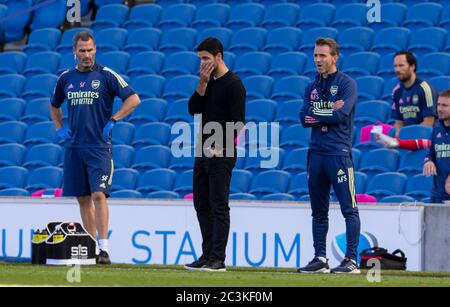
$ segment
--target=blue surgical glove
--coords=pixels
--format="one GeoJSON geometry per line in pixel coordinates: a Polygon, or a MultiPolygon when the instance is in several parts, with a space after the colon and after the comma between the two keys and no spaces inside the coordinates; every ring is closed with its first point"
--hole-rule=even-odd
{"type": "Polygon", "coordinates": [[[103,130],[103,138],[105,142],[109,142],[110,140],[111,132],[115,124],[115,121],[112,119],[108,121],[108,122],[105,126],[103,130]]]}
{"type": "Polygon", "coordinates": [[[73,134],[71,130],[63,127],[63,128],[58,129],[56,132],[59,138],[63,139],[65,141],[69,141],[72,137],[73,134]]]}

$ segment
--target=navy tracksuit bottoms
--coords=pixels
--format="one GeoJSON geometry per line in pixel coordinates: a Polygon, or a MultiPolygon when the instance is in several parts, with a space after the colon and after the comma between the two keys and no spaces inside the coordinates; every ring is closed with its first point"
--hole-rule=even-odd
{"type": "Polygon", "coordinates": [[[310,151],[308,158],[308,184],[312,210],[313,224],[312,222],[315,257],[326,257],[326,239],[329,223],[328,218],[330,195],[330,186],[332,185],[340,204],[341,210],[346,222],[346,236],[347,242],[346,257],[355,260],[357,259],[357,249],[359,241],[360,229],[360,220],[357,206],[354,182],[354,177],[353,162],[351,156],[326,155],[310,151]]]}

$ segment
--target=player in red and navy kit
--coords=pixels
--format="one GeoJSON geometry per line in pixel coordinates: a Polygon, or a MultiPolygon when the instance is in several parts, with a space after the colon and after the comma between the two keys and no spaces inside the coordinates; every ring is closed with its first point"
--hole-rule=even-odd
{"type": "Polygon", "coordinates": [[[111,132],[116,122],[131,113],[134,108],[140,103],[140,99],[131,87],[114,71],[95,62],[95,54],[96,50],[94,38],[90,33],[80,32],[74,36],[74,53],[78,62],[77,67],[64,71],[60,76],[57,82],[51,102],[50,111],[58,136],[65,141],[64,176],[63,196],[76,196],[79,204],[83,223],[88,232],[96,239],[98,231],[99,245],[98,264],[111,264],[108,252],[108,234],[109,212],[106,198],[110,195],[114,167],[111,152],[111,132]],[[63,127],[62,114],[60,107],[66,99],[68,104],[68,127],[63,127]],[[113,103],[116,96],[120,97],[124,102],[119,111],[113,115],[113,103]]]}
{"type": "Polygon", "coordinates": [[[437,107],[439,119],[433,129],[432,138],[430,149],[425,161],[423,172],[425,176],[429,176],[434,175],[434,186],[431,195],[431,201],[434,203],[441,203],[450,200],[450,90],[446,90],[439,95],[438,103],[437,107]]]}
{"type": "Polygon", "coordinates": [[[347,244],[346,256],[340,265],[330,271],[336,273],[359,273],[356,261],[357,257],[357,249],[360,232],[360,222],[355,193],[352,151],[353,122],[357,95],[357,89],[356,82],[347,75],[337,70],[336,64],[339,56],[339,47],[334,40],[327,38],[317,38],[314,53],[314,60],[319,73],[314,80],[305,90],[304,104],[300,114],[300,118],[303,126],[312,128],[311,139],[308,158],[308,183],[311,202],[313,222],[313,234],[315,257],[307,266],[300,268],[297,272],[314,273],[329,273],[330,269],[326,257],[326,238],[328,230],[328,219],[330,188],[332,184],[340,204],[342,213],[345,219],[347,244]]]}

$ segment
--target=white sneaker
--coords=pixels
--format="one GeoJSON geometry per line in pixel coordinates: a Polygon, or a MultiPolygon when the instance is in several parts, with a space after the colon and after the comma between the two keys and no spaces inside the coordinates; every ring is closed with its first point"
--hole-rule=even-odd
{"type": "Polygon", "coordinates": [[[378,133],[373,133],[376,141],[378,144],[382,145],[387,148],[398,148],[399,146],[398,140],[397,139],[384,134],[378,133]]]}

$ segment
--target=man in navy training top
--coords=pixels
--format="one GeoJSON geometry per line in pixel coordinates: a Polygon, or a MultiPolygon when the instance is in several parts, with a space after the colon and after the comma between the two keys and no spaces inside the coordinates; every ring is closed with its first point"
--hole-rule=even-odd
{"type": "Polygon", "coordinates": [[[329,273],[330,270],[326,256],[326,238],[328,230],[328,218],[330,190],[332,184],[340,204],[342,213],[345,218],[346,228],[347,249],[345,257],[341,264],[332,270],[333,273],[349,273],[356,274],[360,273],[356,263],[358,242],[360,233],[360,221],[355,194],[353,161],[352,160],[352,146],[353,124],[357,94],[356,82],[347,75],[337,70],[336,64],[339,56],[339,47],[333,39],[327,38],[318,38],[315,43],[314,60],[318,73],[314,80],[305,88],[304,104],[300,113],[300,119],[303,126],[312,128],[310,146],[308,156],[308,181],[312,212],[313,237],[315,253],[315,258],[304,267],[297,269],[302,273],[329,273]]]}
{"type": "Polygon", "coordinates": [[[450,200],[450,88],[440,94],[438,100],[437,107],[439,119],[435,125],[432,134],[431,145],[424,166],[423,172],[425,176],[434,176],[434,184],[431,196],[432,203],[442,203],[450,200]]]}
{"type": "Polygon", "coordinates": [[[99,264],[111,264],[108,252],[108,234],[109,212],[106,198],[110,195],[114,167],[111,153],[112,143],[112,130],[116,122],[131,113],[140,102],[139,97],[129,85],[114,71],[95,62],[96,45],[92,34],[85,32],[80,32],[73,37],[74,46],[73,51],[78,63],[76,67],[65,71],[61,74],[57,82],[51,102],[50,111],[58,136],[65,141],[64,174],[63,196],[76,196],[79,204],[83,223],[87,231],[95,238],[98,232],[99,264]],[[60,107],[66,99],[68,103],[68,127],[63,127],[62,114],[60,107]],[[119,111],[113,115],[113,104],[115,96],[120,97],[124,102],[119,111]]]}
{"type": "Polygon", "coordinates": [[[399,148],[411,150],[418,150],[430,147],[430,141],[426,139],[420,139],[402,140],[398,138],[399,132],[402,127],[413,125],[421,125],[433,127],[436,117],[436,104],[438,93],[427,81],[416,76],[417,66],[417,59],[410,51],[399,51],[394,56],[394,69],[400,83],[393,89],[392,96],[393,102],[392,107],[391,118],[395,119],[395,138],[380,134],[376,134],[375,139],[380,143],[389,148],[399,148]]]}

